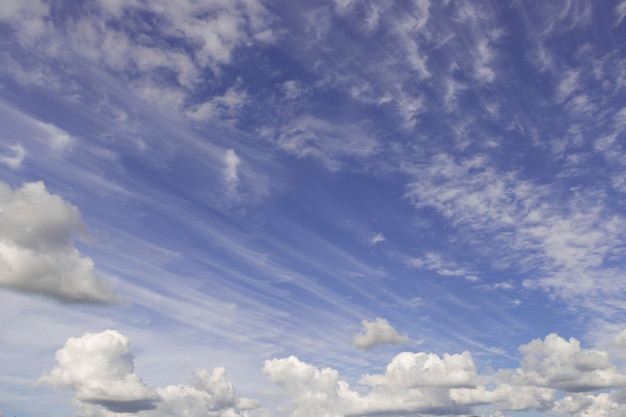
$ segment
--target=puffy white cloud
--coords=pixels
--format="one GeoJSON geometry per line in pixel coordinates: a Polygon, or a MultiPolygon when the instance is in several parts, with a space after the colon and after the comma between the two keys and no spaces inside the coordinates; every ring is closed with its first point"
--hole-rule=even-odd
{"type": "Polygon", "coordinates": [[[474,364],[468,352],[458,355],[445,355],[441,358],[433,354],[418,353],[414,354],[406,352],[395,357],[389,365],[385,374],[364,376],[359,382],[372,388],[366,394],[362,394],[363,389],[351,389],[348,383],[340,378],[336,370],[329,368],[319,369],[292,356],[288,358],[267,360],[264,369],[270,380],[281,386],[289,397],[293,407],[290,414],[293,417],[306,417],[392,414],[396,413],[459,414],[468,414],[470,410],[468,406],[455,404],[448,395],[449,387],[471,385],[475,377],[474,364]]]}
{"type": "Polygon", "coordinates": [[[412,388],[419,387],[472,387],[476,385],[476,372],[474,363],[470,353],[466,351],[460,354],[444,354],[442,358],[433,353],[418,352],[418,353],[403,352],[397,355],[387,366],[385,374],[381,375],[366,375],[361,378],[361,383],[376,387],[388,386],[412,388]]]}
{"type": "Polygon", "coordinates": [[[87,333],[78,338],[70,338],[62,349],[56,352],[57,366],[39,378],[38,384],[45,383],[58,387],[73,389],[77,415],[85,417],[116,417],[130,413],[137,413],[145,417],[165,417],[176,416],[199,417],[231,417],[268,416],[268,411],[264,409],[255,401],[237,396],[222,367],[209,372],[203,369],[197,369],[190,383],[154,389],[145,384],[134,371],[134,358],[129,348],[130,343],[128,338],[115,330],[107,330],[100,333],[87,333]]]}
{"type": "Polygon", "coordinates": [[[5,183],[0,183],[0,285],[25,292],[45,295],[63,301],[86,302],[110,302],[114,300],[114,294],[110,285],[95,273],[93,261],[89,258],[82,256],[73,245],[73,238],[86,235],[86,229],[82,221],[78,208],[65,201],[59,196],[48,193],[43,182],[25,183],[21,188],[15,190],[5,183]]]}
{"type": "Polygon", "coordinates": [[[572,337],[568,341],[555,334],[550,334],[543,341],[538,339],[520,347],[520,352],[524,355],[521,364],[527,381],[535,385],[553,387],[569,392],[584,392],[619,386],[626,386],[626,375],[620,373],[610,360],[608,355],[605,351],[586,349],[581,349],[579,341],[572,337]]]}
{"type": "Polygon", "coordinates": [[[353,337],[353,344],[358,348],[368,349],[375,346],[383,344],[391,344],[398,345],[406,343],[410,340],[407,334],[400,335],[389,323],[387,320],[381,318],[377,318],[371,322],[365,321],[367,320],[362,321],[364,332],[355,334],[353,337]]]}
{"type": "MultiPolygon", "coordinates": [[[[615,410],[620,400],[612,400],[605,394],[595,395],[582,393],[626,385],[626,375],[620,373],[610,361],[607,352],[590,349],[581,349],[579,341],[573,338],[566,340],[555,334],[550,334],[543,340],[537,339],[519,347],[523,356],[519,368],[499,370],[493,377],[492,388],[488,389],[483,385],[473,388],[459,388],[450,390],[450,397],[457,403],[470,405],[489,404],[499,412],[533,409],[574,416],[589,416],[596,415],[617,416],[622,414],[601,414],[600,409],[615,410]],[[567,395],[555,403],[555,395],[558,390],[576,394],[567,395]]],[[[614,396],[620,391],[616,391],[610,395],[614,396]]]]}
{"type": "Polygon", "coordinates": [[[283,388],[288,395],[293,405],[291,417],[344,416],[354,409],[361,400],[358,393],[350,389],[348,382],[339,379],[338,371],[330,368],[319,369],[312,365],[302,362],[295,355],[288,358],[266,360],[263,370],[268,376],[270,380],[283,388]]]}
{"type": "Polygon", "coordinates": [[[626,404],[624,404],[624,398],[619,398],[622,393],[616,392],[610,393],[601,393],[597,395],[579,394],[566,396],[555,403],[552,412],[558,415],[564,415],[576,417],[620,417],[626,415],[626,404]]]}
{"type": "Polygon", "coordinates": [[[142,410],[154,408],[159,398],[155,391],[148,387],[134,372],[133,356],[129,349],[129,339],[115,330],[107,330],[101,333],[86,333],[81,338],[69,338],[64,347],[56,352],[57,366],[39,378],[38,383],[47,383],[55,386],[71,388],[75,394],[75,398],[82,403],[98,405],[113,412],[137,412],[142,410]]]}
{"type": "Polygon", "coordinates": [[[231,383],[227,380],[224,368],[216,368],[210,373],[202,368],[195,371],[193,381],[188,385],[174,385],[156,389],[162,400],[155,411],[147,414],[156,417],[178,415],[191,417],[218,416],[230,417],[247,416],[251,411],[264,416],[268,412],[261,408],[258,402],[245,398],[237,397],[231,383]]]}

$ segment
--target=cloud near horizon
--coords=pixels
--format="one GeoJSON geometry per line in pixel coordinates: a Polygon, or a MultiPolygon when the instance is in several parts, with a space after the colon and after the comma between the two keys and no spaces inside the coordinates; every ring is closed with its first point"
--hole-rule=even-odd
{"type": "MultiPolygon", "coordinates": [[[[319,368],[294,356],[266,360],[262,371],[270,380],[281,388],[282,394],[290,404],[286,410],[291,417],[360,416],[388,414],[463,415],[479,413],[475,407],[481,407],[481,415],[504,416],[510,411],[535,410],[573,417],[605,416],[618,417],[626,410],[619,402],[626,393],[626,375],[617,370],[605,351],[581,348],[579,341],[574,338],[566,340],[552,332],[542,340],[536,339],[518,348],[522,356],[519,368],[501,369],[494,372],[478,373],[471,353],[466,351],[459,354],[414,352],[400,352],[388,364],[383,374],[364,374],[353,386],[341,377],[338,370],[329,367],[319,368]]],[[[156,388],[148,387],[135,372],[129,339],[114,329],[98,333],[86,333],[78,338],[69,338],[63,348],[56,352],[57,366],[42,375],[36,383],[72,389],[78,414],[84,417],[113,417],[123,413],[134,413],[147,417],[162,417],[174,415],[197,417],[209,415],[223,417],[268,417],[272,414],[256,400],[240,397],[226,377],[226,369],[219,367],[211,371],[196,369],[189,383],[156,388]]]]}
{"type": "Polygon", "coordinates": [[[268,414],[256,401],[238,397],[226,376],[224,368],[219,367],[210,372],[203,369],[196,369],[190,384],[172,385],[160,388],[150,388],[134,371],[134,357],[129,348],[131,342],[127,337],[115,330],[106,330],[99,333],[85,333],[82,337],[68,339],[64,347],[56,352],[57,366],[45,373],[38,379],[37,384],[48,384],[61,388],[72,389],[78,414],[85,417],[114,417],[120,414],[137,413],[147,417],[163,417],[177,415],[200,417],[208,415],[223,417],[248,416],[252,412],[258,412],[259,417],[268,414]]]}

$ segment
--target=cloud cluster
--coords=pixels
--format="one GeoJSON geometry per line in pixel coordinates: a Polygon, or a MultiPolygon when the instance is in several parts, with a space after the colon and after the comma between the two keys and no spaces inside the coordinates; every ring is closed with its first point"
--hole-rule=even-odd
{"type": "Polygon", "coordinates": [[[362,323],[364,330],[362,333],[358,333],[353,336],[353,343],[356,348],[368,349],[381,344],[387,344],[400,345],[406,343],[410,340],[407,334],[400,335],[389,323],[387,320],[381,318],[377,318],[371,322],[364,320],[362,323]]]}
{"type": "MultiPolygon", "coordinates": [[[[449,154],[439,154],[434,156],[429,164],[418,169],[408,164],[404,167],[415,179],[408,185],[406,195],[417,208],[431,207],[461,230],[472,230],[465,236],[472,243],[495,241],[499,244],[490,250],[501,251],[490,255],[510,260],[506,264],[498,265],[499,268],[512,267],[522,259],[527,267],[533,266],[539,269],[539,277],[525,280],[524,285],[528,288],[543,288],[564,299],[571,300],[621,293],[625,288],[615,277],[615,271],[603,266],[605,262],[619,252],[623,236],[622,229],[625,219],[609,210],[601,195],[593,191],[581,191],[573,193],[565,200],[560,199],[553,187],[524,179],[515,171],[502,172],[493,167],[491,159],[482,154],[467,158],[456,158],[449,154]]],[[[416,259],[416,266],[440,270],[438,263],[431,259],[416,259]]],[[[462,275],[462,270],[449,272],[462,275]]],[[[590,301],[585,307],[594,308],[590,301]]]]}
{"type": "MultiPolygon", "coordinates": [[[[354,386],[341,378],[338,369],[319,368],[294,356],[267,360],[262,370],[272,382],[279,386],[290,405],[286,410],[291,417],[335,417],[398,414],[455,415],[475,414],[478,406],[489,416],[505,416],[507,412],[531,410],[571,417],[588,417],[595,416],[620,417],[626,409],[626,375],[617,369],[605,351],[581,348],[579,341],[573,338],[567,340],[553,333],[542,339],[537,339],[519,347],[521,358],[519,368],[504,369],[479,375],[470,352],[437,354],[422,352],[402,352],[392,358],[383,373],[363,374],[354,386]]],[[[73,390],[78,415],[85,417],[115,417],[122,413],[132,413],[146,417],[163,417],[172,415],[230,417],[268,417],[272,414],[256,401],[237,396],[222,367],[211,372],[197,368],[190,383],[156,388],[147,386],[135,372],[128,338],[113,329],[98,333],[87,333],[78,338],[70,338],[56,354],[57,366],[42,375],[38,382],[73,390]]]]}
{"type": "Polygon", "coordinates": [[[4,183],[0,183],[0,286],[25,292],[45,295],[61,301],[80,302],[112,302],[115,297],[111,286],[102,278],[95,273],[93,261],[88,257],[82,256],[73,243],[75,237],[85,236],[86,230],[81,218],[78,208],[65,201],[61,197],[49,193],[42,182],[23,184],[22,188],[14,189],[4,183]]]}
{"type": "Polygon", "coordinates": [[[195,370],[192,381],[188,384],[174,385],[158,388],[150,388],[134,371],[134,359],[129,347],[129,338],[114,330],[107,330],[100,333],[87,333],[78,338],[70,338],[62,349],[56,352],[57,366],[39,378],[38,384],[47,384],[72,389],[78,415],[86,417],[115,417],[121,414],[132,413],[147,417],[185,416],[194,417],[210,416],[219,417],[233,417],[262,416],[268,413],[256,401],[238,397],[229,381],[223,368],[216,368],[211,372],[201,369],[195,370]]]}

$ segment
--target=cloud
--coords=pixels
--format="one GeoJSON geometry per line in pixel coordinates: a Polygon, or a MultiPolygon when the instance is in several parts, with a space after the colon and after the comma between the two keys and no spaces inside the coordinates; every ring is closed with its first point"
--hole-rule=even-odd
{"type": "Polygon", "coordinates": [[[615,6],[616,22],[616,26],[619,26],[622,22],[623,21],[625,16],[626,16],[626,1],[622,1],[622,2],[618,4],[615,6]]]}
{"type": "Polygon", "coordinates": [[[339,377],[338,371],[330,368],[319,369],[292,356],[288,358],[267,360],[263,369],[271,381],[279,385],[289,397],[293,407],[290,413],[292,417],[344,416],[356,415],[413,414],[417,413],[434,414],[469,414],[470,408],[453,404],[448,395],[448,386],[471,384],[475,377],[474,365],[470,355],[466,352],[460,355],[444,355],[443,359],[436,355],[423,353],[413,354],[405,352],[396,356],[388,366],[385,374],[364,376],[359,383],[371,387],[368,393],[362,395],[363,389],[351,389],[350,385],[339,377]]]}
{"type": "MultiPolygon", "coordinates": [[[[476,414],[475,406],[482,406],[484,412],[498,417],[512,411],[536,410],[572,417],[590,417],[600,415],[615,417],[623,415],[626,390],[605,391],[626,386],[626,375],[620,373],[610,361],[606,352],[594,349],[583,349],[575,338],[566,339],[551,333],[542,340],[537,339],[519,347],[522,357],[518,368],[506,368],[479,375],[470,352],[452,353],[401,352],[388,363],[383,373],[365,373],[353,387],[333,368],[319,368],[294,356],[266,360],[262,370],[272,382],[278,385],[291,404],[287,411],[291,417],[394,415],[399,414],[455,415],[476,414]]],[[[117,417],[119,413],[139,413],[144,417],[167,417],[172,415],[230,417],[270,417],[270,412],[254,400],[238,396],[227,378],[225,369],[220,367],[211,371],[196,369],[189,383],[155,388],[147,386],[135,372],[129,339],[115,330],[107,330],[100,333],[87,333],[78,338],[70,338],[56,354],[57,366],[42,375],[37,382],[72,389],[78,414],[84,417],[117,417]]]]}
{"type": "Polygon", "coordinates": [[[154,408],[159,398],[155,391],[148,387],[134,372],[133,356],[129,349],[129,339],[115,330],[107,330],[101,333],[86,333],[79,338],[69,338],[64,347],[56,352],[57,365],[49,372],[45,373],[38,379],[37,383],[46,383],[58,387],[65,387],[73,390],[76,398],[79,402],[100,406],[113,412],[129,413],[154,408]]]}
{"type": "Polygon", "coordinates": [[[226,185],[228,197],[231,199],[236,198],[237,192],[237,188],[239,184],[238,167],[241,162],[240,158],[236,154],[234,150],[230,149],[228,149],[224,158],[225,169],[224,172],[224,180],[226,185]]]}
{"type": "MultiPolygon", "coordinates": [[[[575,413],[588,406],[596,400],[605,402],[606,398],[600,399],[588,394],[576,394],[617,387],[626,386],[626,375],[620,373],[610,361],[607,352],[593,349],[582,349],[578,340],[571,338],[567,340],[555,334],[550,334],[543,340],[537,339],[519,347],[522,357],[519,369],[501,369],[493,375],[493,389],[488,389],[481,385],[475,388],[460,388],[451,390],[450,397],[459,404],[490,404],[496,410],[505,411],[534,409],[562,413],[575,413]],[[554,402],[556,390],[574,394],[566,396],[561,400],[554,402]],[[581,400],[586,398],[587,405],[581,404],[581,400]]],[[[596,414],[575,414],[592,416],[596,414]]]]}
{"type": "Polygon", "coordinates": [[[378,140],[368,134],[364,128],[355,123],[335,123],[309,115],[305,115],[289,121],[279,128],[267,127],[260,129],[261,135],[272,141],[281,149],[299,158],[316,158],[320,160],[330,169],[335,170],[340,167],[342,160],[349,159],[363,159],[376,154],[380,146],[378,140]]]}
{"type": "Polygon", "coordinates": [[[523,358],[521,363],[527,380],[535,385],[553,387],[568,392],[584,392],[620,386],[626,386],[626,375],[621,374],[610,361],[608,354],[604,351],[585,349],[581,349],[579,341],[574,338],[566,340],[555,334],[550,334],[543,341],[538,339],[520,347],[523,358]]]}
{"type": "Polygon", "coordinates": [[[232,385],[226,378],[226,371],[222,367],[214,369],[211,373],[203,369],[196,369],[192,382],[188,385],[174,385],[156,389],[162,400],[155,411],[148,414],[155,417],[165,417],[175,415],[184,415],[190,417],[202,417],[210,415],[229,417],[242,416],[247,416],[249,412],[255,411],[264,416],[268,412],[261,408],[258,402],[245,398],[237,397],[232,385]]]}
{"type": "Polygon", "coordinates": [[[16,145],[11,145],[7,147],[14,155],[12,156],[0,156],[0,162],[10,167],[10,168],[17,169],[21,164],[25,157],[26,153],[22,145],[18,144],[14,144],[16,145]]]}
{"type": "MultiPolygon", "coordinates": [[[[486,242],[497,243],[489,245],[491,259],[505,259],[498,268],[527,268],[531,266],[538,268],[538,276],[526,279],[522,284],[527,288],[540,288],[549,291],[552,295],[591,309],[597,309],[604,304],[593,301],[598,297],[612,297],[624,288],[623,282],[617,279],[616,271],[604,264],[613,256],[620,253],[624,218],[611,210],[602,193],[594,190],[573,190],[564,200],[556,197],[559,190],[548,184],[537,184],[524,178],[516,171],[500,171],[492,166],[490,158],[483,154],[458,159],[448,154],[437,154],[428,164],[419,166],[407,165],[403,168],[415,178],[407,187],[406,197],[418,208],[431,207],[461,232],[456,238],[466,239],[467,243],[475,245],[486,242]]],[[[438,270],[441,265],[436,257],[414,260],[415,266],[438,270]]],[[[451,274],[461,274],[461,268],[447,268],[451,274]]]]}
{"type": "Polygon", "coordinates": [[[134,357],[129,348],[130,342],[127,337],[115,330],[106,330],[100,333],[86,333],[78,338],[69,338],[63,348],[56,352],[57,365],[50,371],[45,373],[38,379],[37,384],[48,384],[61,388],[68,388],[73,391],[75,403],[80,415],[86,417],[115,417],[120,414],[139,413],[145,417],[166,417],[177,415],[192,417],[201,417],[205,416],[226,417],[248,416],[251,412],[261,417],[269,414],[255,401],[237,396],[222,367],[209,372],[203,369],[197,369],[190,384],[172,385],[156,389],[148,386],[134,371],[134,357]]]}
{"type": "Polygon", "coordinates": [[[187,110],[186,113],[190,119],[198,121],[227,121],[235,119],[238,115],[243,107],[249,102],[249,98],[246,92],[239,87],[235,86],[230,88],[221,96],[215,96],[192,109],[187,110]]]}
{"type": "Polygon", "coordinates": [[[377,387],[388,386],[409,388],[424,387],[473,387],[476,383],[476,369],[470,353],[466,351],[460,354],[444,354],[442,358],[433,353],[418,352],[418,353],[403,352],[397,355],[387,366],[385,374],[379,375],[366,375],[361,378],[360,382],[366,385],[377,387]]]}
{"type": "Polygon", "coordinates": [[[86,229],[82,221],[78,208],[65,201],[59,196],[48,193],[43,182],[26,183],[20,188],[15,190],[5,183],[0,183],[0,286],[24,292],[43,295],[67,302],[111,302],[115,298],[111,286],[94,272],[94,262],[88,257],[83,257],[73,244],[74,238],[86,235],[86,229]]]}
{"type": "Polygon", "coordinates": [[[18,33],[18,39],[25,44],[31,44],[38,38],[46,32],[46,19],[49,15],[50,11],[49,5],[41,0],[36,0],[27,2],[23,2],[18,0],[8,0],[3,2],[3,6],[0,11],[0,22],[8,23],[14,26],[18,33]]]}
{"type": "Polygon", "coordinates": [[[355,347],[363,349],[368,349],[381,344],[389,344],[398,345],[408,343],[410,339],[405,333],[401,335],[391,326],[387,320],[380,318],[376,318],[372,323],[365,320],[362,323],[364,329],[364,333],[358,333],[353,336],[353,343],[355,347]]]}
{"type": "Polygon", "coordinates": [[[446,261],[439,255],[435,253],[429,252],[424,255],[425,256],[410,259],[409,264],[413,267],[430,270],[433,271],[442,276],[460,276],[472,281],[478,280],[478,278],[471,272],[459,267],[455,262],[446,261]]]}
{"type": "Polygon", "coordinates": [[[374,236],[371,240],[371,244],[374,245],[378,244],[378,243],[386,241],[386,239],[382,233],[378,233],[378,234],[374,236]]]}

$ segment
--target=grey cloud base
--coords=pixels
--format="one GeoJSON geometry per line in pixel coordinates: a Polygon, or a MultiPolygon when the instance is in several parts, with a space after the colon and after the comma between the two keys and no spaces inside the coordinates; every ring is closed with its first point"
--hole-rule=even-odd
{"type": "MultiPolygon", "coordinates": [[[[543,340],[537,339],[519,348],[522,357],[519,368],[499,370],[493,373],[478,374],[471,353],[449,354],[401,352],[392,359],[382,374],[364,374],[353,388],[334,368],[318,368],[295,357],[266,360],[263,370],[270,380],[282,389],[282,394],[289,403],[288,413],[291,417],[366,416],[413,414],[430,415],[459,415],[476,414],[478,409],[486,416],[504,416],[511,411],[535,410],[569,417],[586,417],[595,416],[620,417],[626,410],[620,400],[626,393],[626,374],[619,372],[605,351],[581,348],[579,341],[573,338],[566,340],[555,334],[550,334],[543,340]],[[613,389],[596,395],[593,391],[613,389]]],[[[113,417],[121,413],[134,413],[148,417],[179,415],[197,417],[209,415],[223,417],[267,417],[272,414],[257,401],[237,396],[222,367],[210,372],[197,368],[191,383],[151,389],[135,372],[129,339],[113,329],[99,333],[87,333],[79,338],[71,338],[56,354],[58,365],[42,376],[37,382],[73,389],[76,406],[84,417],[113,417]]]]}

